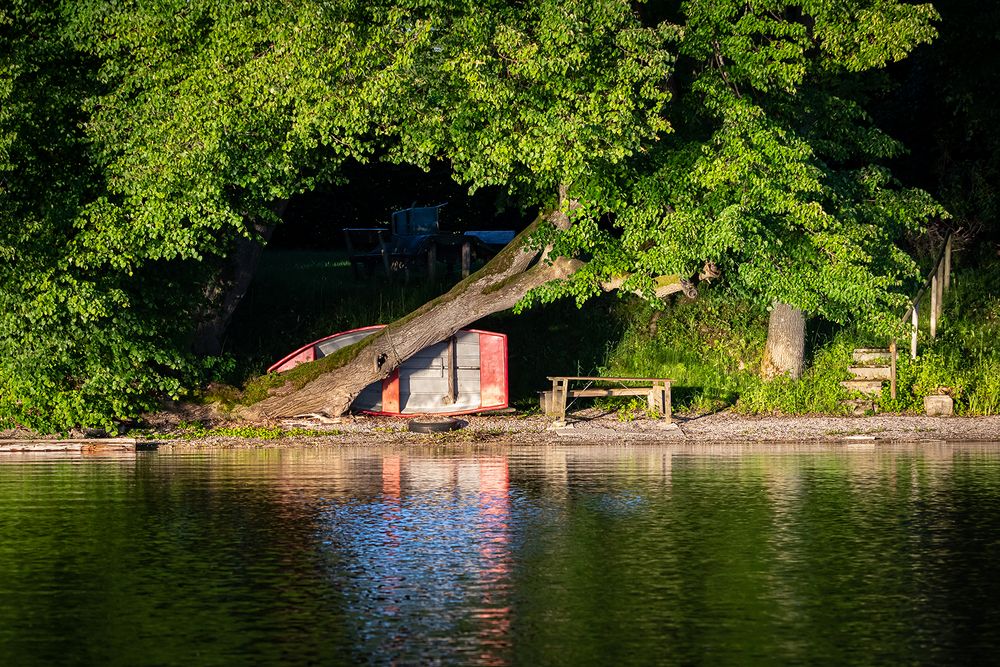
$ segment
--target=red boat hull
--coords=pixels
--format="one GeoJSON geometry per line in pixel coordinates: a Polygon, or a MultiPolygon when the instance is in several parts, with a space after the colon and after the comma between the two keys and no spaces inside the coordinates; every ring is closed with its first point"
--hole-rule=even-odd
{"type": "MultiPolygon", "coordinates": [[[[355,411],[388,416],[412,416],[422,414],[456,415],[508,408],[509,402],[509,382],[507,358],[507,336],[499,333],[477,330],[460,330],[453,339],[423,349],[408,359],[386,379],[366,387],[351,406],[355,411]]],[[[385,326],[377,325],[334,334],[297,349],[271,366],[268,372],[282,372],[322,357],[373,334],[385,326]]]]}

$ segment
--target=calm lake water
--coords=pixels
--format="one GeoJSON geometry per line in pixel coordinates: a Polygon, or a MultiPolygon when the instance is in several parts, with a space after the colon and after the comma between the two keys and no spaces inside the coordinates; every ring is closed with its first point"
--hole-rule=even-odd
{"type": "Polygon", "coordinates": [[[1000,445],[879,447],[536,447],[224,451],[207,454],[142,453],[125,456],[0,456],[0,665],[467,664],[943,664],[996,662],[1000,649],[1000,445]]]}

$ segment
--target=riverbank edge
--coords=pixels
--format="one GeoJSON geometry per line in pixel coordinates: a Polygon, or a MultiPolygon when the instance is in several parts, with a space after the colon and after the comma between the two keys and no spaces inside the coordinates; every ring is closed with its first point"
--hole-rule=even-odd
{"type": "MultiPolygon", "coordinates": [[[[144,428],[125,433],[138,449],[156,447],[176,449],[292,448],[299,447],[409,445],[524,445],[670,443],[742,444],[819,443],[828,444],[889,443],[1000,442],[1000,416],[972,417],[935,417],[887,414],[863,416],[748,416],[727,411],[706,415],[675,418],[671,424],[648,418],[623,419],[616,413],[590,409],[572,413],[565,426],[559,427],[542,415],[487,414],[458,417],[460,428],[450,432],[429,434],[409,432],[407,419],[361,415],[332,419],[311,416],[251,426],[210,417],[193,421],[191,413],[160,413],[148,416],[144,428]]],[[[45,445],[87,439],[78,433],[42,438],[26,432],[0,431],[0,439],[9,442],[38,442],[37,450],[44,451],[45,445]]],[[[91,439],[96,446],[102,438],[96,437],[91,439]]]]}

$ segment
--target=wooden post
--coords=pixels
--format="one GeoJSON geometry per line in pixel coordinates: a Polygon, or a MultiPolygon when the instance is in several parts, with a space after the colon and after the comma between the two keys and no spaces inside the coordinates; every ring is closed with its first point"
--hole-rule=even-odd
{"type": "Polygon", "coordinates": [[[938,322],[943,315],[943,304],[945,291],[944,290],[944,280],[945,274],[943,261],[939,266],[938,289],[938,322]]]}
{"type": "Polygon", "coordinates": [[[568,390],[569,380],[564,378],[561,382],[559,412],[559,420],[565,424],[568,398],[568,390]]]}
{"type": "Polygon", "coordinates": [[[898,356],[897,341],[892,339],[889,346],[890,358],[890,390],[891,398],[895,399],[897,395],[897,362],[898,356]]]}
{"type": "Polygon", "coordinates": [[[569,379],[558,377],[552,378],[552,389],[550,402],[551,408],[551,413],[557,418],[556,425],[565,425],[568,389],[569,379]]]}
{"type": "Polygon", "coordinates": [[[917,342],[919,319],[919,313],[917,304],[915,303],[912,310],[912,323],[910,352],[911,354],[911,359],[917,359],[917,342]]]}
{"type": "Polygon", "coordinates": [[[670,381],[665,382],[664,395],[664,418],[667,423],[671,423],[672,419],[672,408],[671,385],[670,381]]]}
{"type": "Polygon", "coordinates": [[[462,243],[461,252],[461,257],[462,277],[466,278],[470,275],[471,261],[471,243],[467,241],[462,243]]]}
{"type": "Polygon", "coordinates": [[[428,271],[428,279],[431,283],[435,280],[437,263],[437,245],[432,241],[429,246],[427,251],[428,271]]]}
{"type": "Polygon", "coordinates": [[[944,286],[943,284],[944,291],[950,289],[951,258],[952,246],[952,237],[949,233],[945,246],[944,261],[944,286]]]}
{"type": "Polygon", "coordinates": [[[936,339],[937,318],[938,306],[938,287],[939,283],[938,276],[938,271],[935,272],[931,280],[931,300],[929,317],[930,315],[930,333],[931,339],[936,339]]]}

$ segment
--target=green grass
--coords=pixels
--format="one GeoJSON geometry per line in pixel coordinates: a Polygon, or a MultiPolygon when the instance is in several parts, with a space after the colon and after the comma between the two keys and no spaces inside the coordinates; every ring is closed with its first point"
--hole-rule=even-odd
{"type": "Polygon", "coordinates": [[[245,439],[268,440],[277,440],[287,438],[301,437],[332,436],[341,435],[341,431],[297,428],[250,426],[209,427],[200,422],[188,422],[181,424],[170,433],[171,437],[182,440],[197,440],[214,437],[223,437],[245,439]]]}

